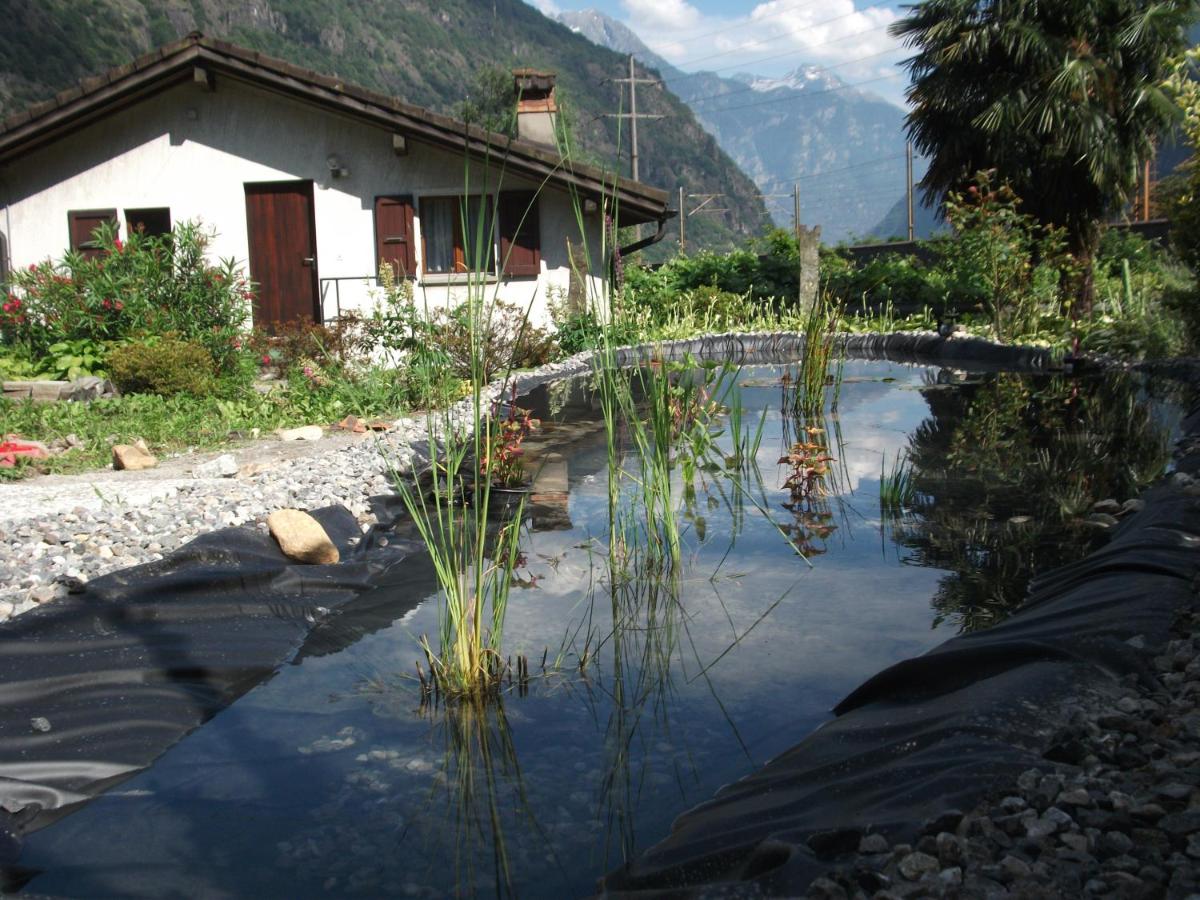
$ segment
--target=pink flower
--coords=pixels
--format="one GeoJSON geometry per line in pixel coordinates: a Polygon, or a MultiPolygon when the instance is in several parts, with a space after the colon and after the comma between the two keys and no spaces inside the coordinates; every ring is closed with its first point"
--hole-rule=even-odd
{"type": "Polygon", "coordinates": [[[271,359],[269,355],[265,354],[261,357],[261,362],[263,366],[269,366],[271,363],[271,359]]]}

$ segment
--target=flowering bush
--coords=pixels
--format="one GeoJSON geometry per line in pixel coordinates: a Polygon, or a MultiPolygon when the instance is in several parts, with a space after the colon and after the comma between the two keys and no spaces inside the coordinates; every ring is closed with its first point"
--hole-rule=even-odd
{"type": "Polygon", "coordinates": [[[235,365],[237,335],[249,317],[251,287],[231,259],[214,266],[207,259],[206,250],[212,235],[195,222],[179,224],[169,236],[150,237],[134,232],[125,243],[117,239],[114,225],[97,229],[96,238],[104,253],[91,259],[70,251],[58,262],[48,260],[12,274],[13,292],[0,307],[0,342],[21,347],[32,360],[45,356],[53,344],[71,340],[118,341],[145,335],[175,334],[205,347],[221,369],[235,365]]]}

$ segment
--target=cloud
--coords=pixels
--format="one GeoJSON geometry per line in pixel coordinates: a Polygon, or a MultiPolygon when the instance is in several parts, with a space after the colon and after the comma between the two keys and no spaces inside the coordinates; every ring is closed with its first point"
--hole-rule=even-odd
{"type": "Polygon", "coordinates": [[[555,17],[563,10],[552,0],[526,0],[526,2],[533,6],[543,14],[549,17],[555,17]]]}
{"type": "Polygon", "coordinates": [[[831,75],[847,82],[871,82],[874,90],[899,94],[902,84],[896,64],[903,57],[901,45],[887,33],[887,27],[899,17],[892,8],[863,6],[863,0],[824,0],[820,3],[799,3],[795,0],[768,0],[753,7],[746,15],[728,18],[706,16],[684,0],[621,0],[627,23],[652,50],[686,71],[705,70],[731,74],[740,70],[762,75],[778,75],[804,65],[825,67],[831,75]]]}
{"type": "Polygon", "coordinates": [[[698,9],[683,0],[621,0],[621,4],[632,27],[640,34],[657,34],[659,29],[691,30],[703,23],[704,17],[698,9]]]}

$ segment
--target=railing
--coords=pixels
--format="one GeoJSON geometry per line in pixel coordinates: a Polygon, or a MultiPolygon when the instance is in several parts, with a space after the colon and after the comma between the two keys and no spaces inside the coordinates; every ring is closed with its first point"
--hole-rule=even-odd
{"type": "Polygon", "coordinates": [[[342,315],[342,283],[354,283],[364,286],[366,293],[378,286],[378,278],[374,275],[366,276],[339,276],[319,279],[321,314],[322,321],[328,321],[340,319],[342,315]],[[329,302],[331,295],[334,305],[334,317],[328,316],[329,302]]]}

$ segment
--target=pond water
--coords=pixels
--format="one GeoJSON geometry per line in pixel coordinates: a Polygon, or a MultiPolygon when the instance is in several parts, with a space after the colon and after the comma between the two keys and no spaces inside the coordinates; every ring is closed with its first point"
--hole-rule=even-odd
{"type": "Polygon", "coordinates": [[[761,478],[738,487],[716,473],[698,472],[690,493],[677,483],[684,559],[676,579],[633,579],[612,596],[602,558],[607,535],[606,448],[585,382],[562,383],[529,398],[544,423],[528,447],[544,464],[543,496],[526,531],[505,633],[508,652],[528,655],[535,676],[526,692],[513,689],[488,707],[422,707],[414,670],[416,636],[437,631],[436,604],[396,597],[396,611],[341,645],[302,655],[167,752],[152,768],[28,839],[21,863],[41,871],[28,890],[64,896],[587,896],[599,876],[666,835],[673,818],[805,738],[848,691],[889,663],[923,652],[964,629],[987,627],[1019,604],[1031,574],[1083,555],[1102,536],[1081,522],[1097,499],[1125,500],[1165,466],[1178,407],[1124,376],[1084,380],[1004,374],[976,375],[899,364],[848,362],[835,415],[799,423],[785,408],[782,367],[747,367],[738,377],[748,422],[767,415],[756,461],[761,478]],[[792,505],[780,462],[800,428],[835,457],[821,491],[792,505]],[[902,510],[880,510],[880,474],[907,448],[915,492],[902,510]]]}

